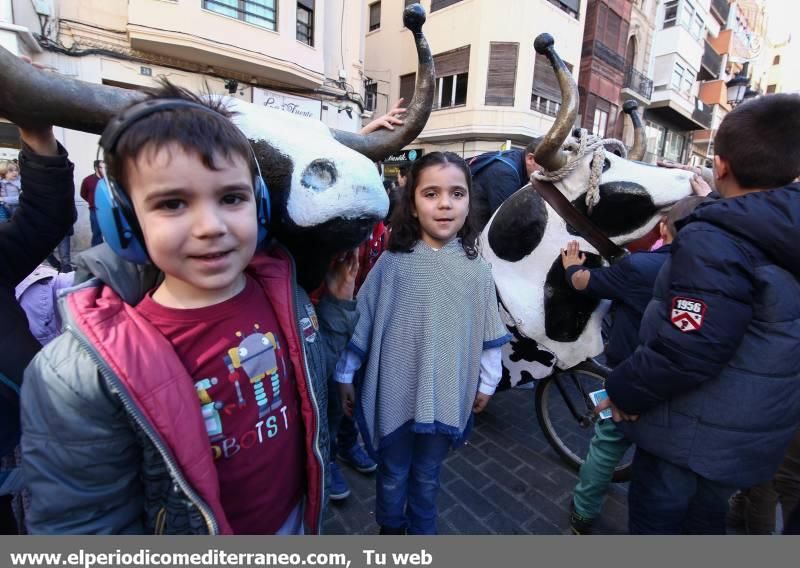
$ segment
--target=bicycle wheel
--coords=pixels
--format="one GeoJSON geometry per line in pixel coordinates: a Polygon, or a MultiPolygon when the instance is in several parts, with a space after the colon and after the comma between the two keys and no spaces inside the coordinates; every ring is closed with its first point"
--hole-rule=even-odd
{"type": "MultiPolygon", "coordinates": [[[[565,463],[576,471],[581,467],[588,452],[590,442],[594,434],[594,405],[588,395],[592,392],[604,388],[604,376],[600,372],[590,371],[577,367],[567,371],[559,371],[539,381],[536,388],[535,401],[538,422],[546,438],[551,446],[565,463]]],[[[613,482],[623,482],[630,480],[630,467],[634,451],[632,446],[617,466],[613,475],[613,482]]]]}

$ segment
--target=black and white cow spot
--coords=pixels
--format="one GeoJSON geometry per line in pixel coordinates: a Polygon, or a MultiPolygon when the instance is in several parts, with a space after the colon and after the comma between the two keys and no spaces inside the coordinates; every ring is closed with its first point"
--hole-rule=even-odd
{"type": "MultiPolygon", "coordinates": [[[[590,297],[586,294],[575,291],[566,281],[562,260],[559,256],[553,264],[547,275],[544,293],[545,321],[545,332],[548,338],[561,342],[569,342],[577,340],[600,301],[590,297]]],[[[601,256],[590,253],[585,253],[586,259],[584,266],[588,268],[596,268],[602,266],[601,256]]]]}
{"type": "Polygon", "coordinates": [[[286,205],[291,187],[291,183],[294,166],[292,159],[275,147],[264,140],[251,140],[251,145],[259,164],[262,175],[270,194],[270,202],[272,214],[272,225],[276,227],[276,220],[279,224],[286,216],[286,205]]]}
{"type": "MultiPolygon", "coordinates": [[[[648,222],[658,213],[658,209],[646,189],[637,183],[621,181],[616,181],[599,185],[600,201],[594,207],[590,216],[586,202],[586,193],[582,194],[572,202],[576,209],[591,219],[605,235],[612,237],[629,234],[643,226],[648,222]]],[[[567,229],[570,234],[579,236],[578,232],[568,224],[567,229]]]]}
{"type": "Polygon", "coordinates": [[[551,375],[557,359],[553,353],[539,345],[535,340],[522,336],[514,326],[507,326],[509,331],[512,335],[512,340],[502,347],[502,377],[497,390],[510,388],[529,383],[535,380],[551,375]]]}
{"type": "Polygon", "coordinates": [[[516,192],[501,205],[496,214],[489,229],[488,238],[489,244],[492,250],[499,258],[508,262],[516,262],[528,255],[540,244],[546,227],[548,216],[544,200],[533,188],[527,187],[516,192]]]}

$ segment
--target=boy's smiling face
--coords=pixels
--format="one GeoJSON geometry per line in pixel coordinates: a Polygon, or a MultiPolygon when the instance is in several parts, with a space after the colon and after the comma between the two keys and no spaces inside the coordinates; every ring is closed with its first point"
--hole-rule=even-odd
{"type": "Polygon", "coordinates": [[[244,270],[256,250],[258,228],[252,176],[245,159],[239,155],[215,156],[214,162],[218,170],[207,169],[197,153],[187,151],[175,143],[165,145],[157,151],[146,148],[126,167],[128,191],[144,236],[147,251],[152,261],[165,275],[165,280],[152,296],[157,302],[168,307],[193,308],[216,304],[235,296],[244,286],[244,270]]]}

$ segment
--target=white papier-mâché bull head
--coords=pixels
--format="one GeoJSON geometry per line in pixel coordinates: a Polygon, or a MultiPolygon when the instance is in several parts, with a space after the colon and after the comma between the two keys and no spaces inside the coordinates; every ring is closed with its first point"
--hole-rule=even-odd
{"type": "MultiPolygon", "coordinates": [[[[598,267],[602,261],[596,250],[559,216],[531,186],[527,186],[507,199],[497,210],[482,233],[480,241],[482,255],[491,265],[497,288],[509,327],[519,335],[533,340],[556,355],[558,368],[569,368],[602,352],[601,322],[609,306],[572,290],[566,282],[559,252],[569,240],[577,240],[587,255],[586,267],[598,267]]],[[[654,228],[666,208],[691,193],[690,173],[682,170],[662,168],[622,158],[607,150],[599,182],[599,200],[588,215],[586,196],[590,183],[592,153],[585,154],[571,173],[554,184],[575,207],[583,212],[616,244],[623,245],[643,237],[654,228]]],[[[554,50],[552,37],[543,33],[535,42],[536,51],[547,56],[556,73],[562,93],[562,106],[553,126],[536,148],[535,159],[545,172],[555,172],[574,159],[575,155],[561,148],[577,133],[572,130],[577,114],[578,91],[571,74],[554,50]]],[[[645,149],[639,120],[634,107],[631,116],[638,131],[636,143],[631,151],[632,158],[641,159],[645,149]]],[[[533,371],[534,378],[542,375],[533,371]]],[[[519,379],[512,377],[512,385],[519,379]]]]}

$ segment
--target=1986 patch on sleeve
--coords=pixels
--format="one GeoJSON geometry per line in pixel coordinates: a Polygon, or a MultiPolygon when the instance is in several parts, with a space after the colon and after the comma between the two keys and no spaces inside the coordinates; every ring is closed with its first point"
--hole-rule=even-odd
{"type": "Polygon", "coordinates": [[[707,308],[705,303],[696,299],[685,297],[675,297],[672,303],[671,320],[672,324],[682,332],[689,332],[701,329],[707,308]]]}

